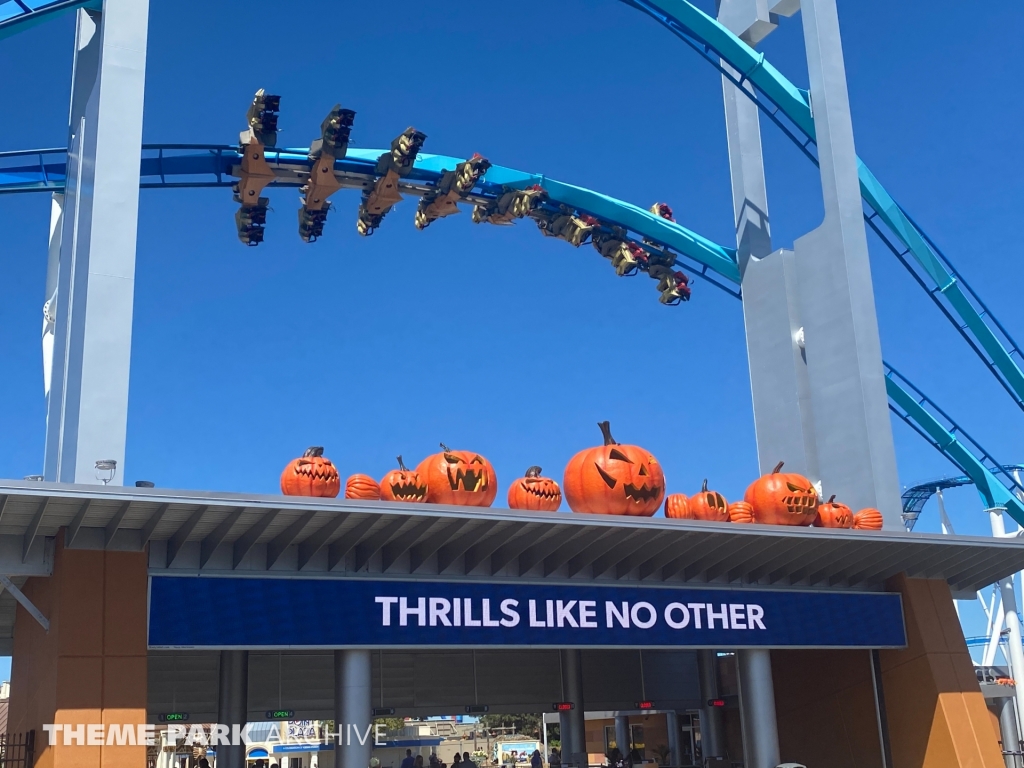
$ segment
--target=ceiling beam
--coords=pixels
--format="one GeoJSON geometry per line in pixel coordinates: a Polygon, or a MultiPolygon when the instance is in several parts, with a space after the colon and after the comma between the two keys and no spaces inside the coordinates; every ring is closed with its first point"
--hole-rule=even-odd
{"type": "Polygon", "coordinates": [[[355,525],[330,544],[328,551],[328,570],[332,572],[339,563],[343,563],[346,557],[368,533],[381,519],[372,515],[368,515],[362,519],[357,521],[355,525]]]}
{"type": "Polygon", "coordinates": [[[26,563],[29,552],[36,537],[48,504],[50,497],[45,497],[38,505],[36,512],[30,522],[23,539],[23,554],[22,561],[26,563]]]}
{"type": "Polygon", "coordinates": [[[291,544],[301,533],[304,528],[313,520],[317,513],[313,511],[306,511],[271,540],[267,546],[267,569],[269,570],[291,544]]]}
{"type": "Polygon", "coordinates": [[[157,527],[160,523],[168,510],[170,505],[169,503],[164,503],[159,506],[150,516],[143,527],[141,533],[141,547],[145,547],[151,539],[157,527]]]}
{"type": "Polygon", "coordinates": [[[329,517],[326,523],[299,544],[298,551],[298,570],[304,568],[310,561],[327,543],[330,539],[351,515],[347,513],[335,513],[329,517]]]}
{"type": "Polygon", "coordinates": [[[199,568],[203,568],[207,564],[217,548],[240,518],[243,512],[243,508],[236,508],[229,511],[224,519],[208,534],[201,540],[199,568]]]}
{"type": "Polygon", "coordinates": [[[449,522],[442,528],[411,548],[410,553],[410,573],[414,573],[425,564],[430,557],[437,552],[444,543],[475,521],[468,518],[460,518],[449,522]]]}
{"type": "Polygon", "coordinates": [[[201,520],[203,516],[209,508],[205,506],[196,509],[179,527],[171,537],[167,544],[166,561],[166,567],[170,568],[190,535],[201,520]]]}
{"type": "Polygon", "coordinates": [[[105,528],[104,535],[104,549],[108,549],[114,537],[121,525],[131,505],[131,501],[125,501],[117,509],[105,528]]]}
{"type": "Polygon", "coordinates": [[[382,547],[382,572],[387,572],[399,559],[404,554],[408,551],[423,537],[436,527],[445,521],[435,519],[427,519],[414,526],[409,530],[382,547]]]}
{"type": "Polygon", "coordinates": [[[368,565],[373,556],[385,546],[405,526],[410,518],[404,517],[399,517],[389,521],[380,529],[372,534],[363,541],[356,545],[355,554],[354,571],[358,572],[368,565]]]}
{"type": "Polygon", "coordinates": [[[65,532],[65,548],[71,548],[84,522],[86,516],[92,503],[93,499],[86,499],[80,506],[65,532]]]}
{"type": "Polygon", "coordinates": [[[259,539],[280,513],[280,509],[272,509],[267,511],[234,542],[232,557],[232,569],[237,569],[246,556],[259,539]]]}

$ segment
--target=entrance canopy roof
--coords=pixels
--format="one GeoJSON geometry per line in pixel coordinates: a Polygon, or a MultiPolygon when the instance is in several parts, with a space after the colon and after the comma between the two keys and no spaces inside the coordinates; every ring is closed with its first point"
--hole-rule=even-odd
{"type": "Polygon", "coordinates": [[[139,550],[149,544],[151,572],[308,574],[342,578],[359,574],[431,578],[469,578],[493,581],[533,580],[668,585],[692,584],[878,590],[889,577],[905,571],[911,577],[943,578],[955,592],[971,592],[1024,568],[1024,540],[941,535],[709,523],[658,518],[636,518],[246,494],[0,481],[0,561],[12,560],[6,573],[16,573],[16,554],[43,551],[42,542],[64,528],[66,547],[139,550]]]}

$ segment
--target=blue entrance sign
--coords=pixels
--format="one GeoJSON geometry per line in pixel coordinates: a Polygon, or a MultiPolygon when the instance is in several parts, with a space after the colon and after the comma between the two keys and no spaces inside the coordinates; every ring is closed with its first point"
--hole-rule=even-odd
{"type": "Polygon", "coordinates": [[[152,576],[150,590],[149,644],[150,648],[423,647],[474,646],[716,648],[764,647],[865,648],[902,647],[906,644],[901,601],[898,594],[775,590],[669,588],[646,586],[544,585],[530,584],[343,579],[281,579],[236,577],[152,576]],[[203,606],[208,619],[196,621],[195,606],[203,606]]]}

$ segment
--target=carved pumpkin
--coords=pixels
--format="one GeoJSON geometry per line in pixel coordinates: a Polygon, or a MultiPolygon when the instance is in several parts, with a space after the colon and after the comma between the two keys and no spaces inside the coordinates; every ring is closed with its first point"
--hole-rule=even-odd
{"type": "Polygon", "coordinates": [[[803,476],[795,473],[781,473],[784,462],[779,462],[771,474],[762,476],[751,484],[745,493],[744,500],[751,504],[754,514],[754,522],[770,524],[806,526],[811,525],[817,514],[818,499],[817,492],[810,480],[803,476]]]}
{"type": "Polygon", "coordinates": [[[640,516],[651,516],[659,509],[665,493],[665,480],[663,470],[655,458],[644,449],[633,445],[621,445],[615,442],[610,432],[609,421],[598,423],[604,437],[604,445],[587,449],[576,454],[566,467],[563,485],[567,502],[574,512],[585,513],[640,516]]]}
{"type": "Polygon", "coordinates": [[[883,526],[883,517],[881,512],[874,508],[866,508],[856,513],[853,517],[853,528],[863,530],[881,530],[883,526]]]}
{"type": "Polygon", "coordinates": [[[819,505],[817,511],[817,515],[812,524],[817,527],[838,528],[852,528],[854,524],[854,516],[852,511],[848,506],[835,501],[835,493],[827,501],[819,505]]]}
{"type": "Polygon", "coordinates": [[[754,511],[752,505],[745,501],[738,501],[728,504],[727,511],[729,521],[735,523],[754,523],[754,511]]]}
{"type": "Polygon", "coordinates": [[[677,493],[668,495],[665,500],[664,510],[666,518],[677,519],[694,519],[690,511],[689,498],[686,494],[677,493]]]}
{"type": "Polygon", "coordinates": [[[336,497],[340,490],[340,478],[337,470],[331,461],[323,457],[323,447],[315,446],[307,449],[302,457],[293,460],[285,467],[280,480],[282,493],[286,495],[321,497],[336,497]]]}
{"type": "Polygon", "coordinates": [[[416,470],[427,483],[427,502],[454,505],[488,507],[494,501],[497,491],[497,480],[495,471],[487,459],[477,453],[464,451],[453,451],[441,443],[442,452],[429,456],[420,463],[416,470]]]}
{"type": "Polygon", "coordinates": [[[428,493],[427,483],[421,477],[419,472],[407,469],[400,454],[397,459],[400,468],[388,472],[380,482],[380,499],[387,501],[412,502],[426,502],[428,493]]]}
{"type": "Polygon", "coordinates": [[[347,478],[344,497],[347,499],[378,500],[381,498],[381,489],[377,482],[372,478],[364,474],[355,474],[347,478]]]}
{"type": "Polygon", "coordinates": [[[508,493],[508,504],[511,509],[519,509],[539,511],[555,511],[559,508],[562,496],[561,490],[557,482],[552,479],[541,476],[541,467],[532,465],[526,472],[524,477],[513,482],[508,493]]]}
{"type": "Polygon", "coordinates": [[[724,497],[716,491],[709,491],[707,487],[707,478],[703,482],[701,491],[690,498],[689,508],[693,519],[720,522],[727,522],[729,518],[727,510],[728,505],[724,497]]]}

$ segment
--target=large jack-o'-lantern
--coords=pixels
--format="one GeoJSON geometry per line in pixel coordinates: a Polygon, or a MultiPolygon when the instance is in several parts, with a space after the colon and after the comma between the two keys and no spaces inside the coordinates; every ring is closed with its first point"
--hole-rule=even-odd
{"type": "Polygon", "coordinates": [[[665,494],[665,479],[663,471],[656,458],[640,446],[617,444],[611,435],[609,421],[598,423],[604,437],[604,444],[577,453],[566,466],[563,487],[566,499],[573,512],[582,513],[641,516],[653,516],[660,506],[665,494]]]}
{"type": "Polygon", "coordinates": [[[454,505],[488,507],[494,501],[497,491],[496,473],[488,460],[480,454],[466,451],[453,451],[441,443],[442,452],[429,456],[420,463],[416,470],[426,482],[428,487],[427,502],[454,505]]]}
{"type": "Polygon", "coordinates": [[[282,493],[288,495],[318,497],[336,497],[340,491],[340,479],[338,471],[331,461],[323,456],[324,447],[314,446],[307,449],[302,456],[289,462],[282,473],[280,480],[282,493]]]}
{"type": "Polygon", "coordinates": [[[412,502],[426,502],[428,491],[427,484],[418,471],[410,470],[405,466],[401,454],[396,458],[400,468],[388,472],[380,482],[381,499],[387,501],[412,502]]]}
{"type": "Polygon", "coordinates": [[[781,525],[810,526],[817,515],[818,501],[817,492],[810,480],[803,476],[795,473],[780,473],[785,462],[779,462],[771,474],[760,477],[749,486],[743,498],[753,507],[754,522],[781,525]]]}
{"type": "Polygon", "coordinates": [[[538,511],[555,511],[559,508],[562,497],[561,490],[557,482],[552,479],[541,476],[541,467],[532,465],[526,472],[524,477],[516,480],[509,488],[508,497],[509,508],[538,511]]]}

